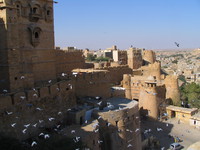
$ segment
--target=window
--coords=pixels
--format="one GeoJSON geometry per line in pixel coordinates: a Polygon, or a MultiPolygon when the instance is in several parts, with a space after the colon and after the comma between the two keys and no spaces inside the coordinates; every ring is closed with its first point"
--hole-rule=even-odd
{"type": "Polygon", "coordinates": [[[39,33],[37,32],[35,32],[35,39],[38,39],[39,37],[39,33]]]}
{"type": "Polygon", "coordinates": [[[33,13],[36,14],[37,14],[37,8],[35,6],[33,9],[33,13]]]}
{"type": "Polygon", "coordinates": [[[20,4],[18,4],[16,5],[17,9],[17,16],[19,17],[21,14],[21,8],[20,4]]]}
{"type": "Polygon", "coordinates": [[[50,16],[50,10],[47,10],[47,15],[50,16]]]}

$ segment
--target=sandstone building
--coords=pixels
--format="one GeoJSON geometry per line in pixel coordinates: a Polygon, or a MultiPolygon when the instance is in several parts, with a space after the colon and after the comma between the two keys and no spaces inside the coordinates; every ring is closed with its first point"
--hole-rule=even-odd
{"type": "Polygon", "coordinates": [[[82,129],[79,136],[85,137],[84,142],[94,149],[120,149],[122,150],[130,148],[138,150],[141,149],[140,124],[139,108],[142,114],[147,114],[156,120],[159,115],[159,105],[164,102],[165,98],[174,99],[178,102],[177,96],[179,94],[176,77],[166,77],[161,73],[160,62],[155,61],[155,52],[131,48],[127,51],[118,51],[116,46],[107,50],[105,55],[109,57],[114,56],[116,61],[121,63],[112,62],[103,64],[99,63],[92,66],[86,64],[81,50],[74,49],[67,50],[55,49],[54,40],[54,35],[53,0],[37,0],[33,1],[21,0],[0,0],[0,84],[0,121],[0,132],[8,136],[23,140],[28,138],[37,136],[42,129],[55,129],[55,125],[72,125],[69,127],[74,128],[73,124],[77,124],[76,127],[82,129]],[[93,124],[93,119],[97,119],[100,125],[98,134],[94,133],[88,126],[93,124]],[[99,104],[100,102],[113,104],[113,109],[103,111],[99,104]],[[123,91],[113,92],[113,86],[123,87],[123,91]],[[109,99],[116,96],[129,99],[113,99],[109,99]],[[103,141],[102,147],[98,141],[100,137],[103,141]],[[90,141],[91,136],[95,138],[94,142],[90,141]],[[84,124],[88,117],[90,122],[84,124]],[[92,132],[87,137],[86,132],[92,132]],[[23,125],[29,125],[26,129],[23,125]],[[94,118],[89,117],[93,114],[94,118]],[[100,119],[94,117],[102,117],[100,119]],[[110,127],[107,126],[110,122],[110,127]]]}

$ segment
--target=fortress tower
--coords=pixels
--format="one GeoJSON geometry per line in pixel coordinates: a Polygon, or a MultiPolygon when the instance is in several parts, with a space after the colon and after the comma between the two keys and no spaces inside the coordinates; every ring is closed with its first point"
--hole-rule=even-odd
{"type": "Polygon", "coordinates": [[[142,54],[141,50],[139,50],[135,48],[130,48],[127,52],[128,62],[128,66],[132,69],[137,69],[141,67],[143,62],[142,58],[142,54]]]}
{"type": "Polygon", "coordinates": [[[0,81],[2,86],[0,90],[5,89],[11,92],[25,88],[30,88],[42,82],[56,79],[55,63],[54,40],[54,30],[53,7],[53,0],[36,0],[32,1],[22,0],[0,0],[0,61],[0,81]]]}
{"type": "Polygon", "coordinates": [[[143,53],[143,59],[145,62],[145,64],[150,64],[148,63],[153,64],[156,60],[156,56],[154,51],[150,50],[144,50],[143,53]]]}
{"type": "Polygon", "coordinates": [[[164,83],[165,81],[166,91],[166,99],[170,99],[174,102],[172,103],[176,105],[180,102],[180,93],[179,89],[177,76],[171,75],[169,75],[165,78],[164,83]]]}
{"type": "Polygon", "coordinates": [[[149,115],[147,116],[150,117],[154,119],[157,119],[159,114],[158,109],[158,104],[157,93],[158,95],[156,88],[156,82],[154,82],[146,81],[145,83],[145,87],[140,91],[140,95],[139,106],[141,114],[145,115],[149,115]]]}
{"type": "Polygon", "coordinates": [[[128,99],[132,99],[131,83],[131,75],[129,74],[124,74],[123,77],[123,82],[122,80],[123,84],[122,82],[123,88],[125,88],[126,92],[125,90],[125,97],[128,99]]]}

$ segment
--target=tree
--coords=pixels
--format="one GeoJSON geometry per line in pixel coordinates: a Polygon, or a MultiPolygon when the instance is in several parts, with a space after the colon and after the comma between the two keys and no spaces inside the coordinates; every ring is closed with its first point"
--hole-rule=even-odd
{"type": "Polygon", "coordinates": [[[90,54],[88,54],[88,56],[86,58],[87,61],[95,61],[95,57],[96,58],[94,55],[90,54]]]}
{"type": "Polygon", "coordinates": [[[193,82],[194,83],[186,84],[182,87],[180,88],[181,94],[181,98],[185,103],[189,103],[192,107],[200,108],[200,85],[193,82]]]}

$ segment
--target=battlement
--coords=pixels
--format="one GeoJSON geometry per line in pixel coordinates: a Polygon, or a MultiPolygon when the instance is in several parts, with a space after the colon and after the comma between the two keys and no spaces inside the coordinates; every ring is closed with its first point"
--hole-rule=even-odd
{"type": "Polygon", "coordinates": [[[65,55],[77,55],[78,53],[82,55],[83,55],[83,51],[81,50],[67,51],[69,50],[55,50],[56,54],[56,56],[59,56],[64,54],[65,55]]]}
{"type": "Polygon", "coordinates": [[[52,98],[62,93],[66,93],[71,91],[71,92],[75,90],[73,88],[74,84],[70,81],[62,81],[45,87],[41,87],[35,88],[34,89],[21,92],[13,93],[1,94],[0,97],[0,110],[10,107],[12,105],[17,105],[24,101],[29,102],[35,101],[39,101],[45,98],[52,98]]]}
{"type": "Polygon", "coordinates": [[[148,63],[149,63],[153,64],[156,60],[156,55],[154,51],[150,50],[144,50],[142,56],[143,54],[143,60],[147,62],[148,63]]]}

